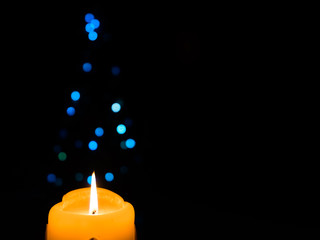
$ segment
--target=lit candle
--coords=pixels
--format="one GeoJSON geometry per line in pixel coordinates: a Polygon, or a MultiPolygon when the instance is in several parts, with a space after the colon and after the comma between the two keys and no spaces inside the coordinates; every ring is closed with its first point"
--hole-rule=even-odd
{"type": "Polygon", "coordinates": [[[49,213],[46,235],[46,240],[132,240],[136,239],[135,235],[134,216],[134,208],[130,203],[126,202],[117,194],[109,190],[96,187],[95,173],[92,173],[91,188],[85,188],[74,190],[63,196],[62,202],[58,203],[52,207],[49,213]]]}

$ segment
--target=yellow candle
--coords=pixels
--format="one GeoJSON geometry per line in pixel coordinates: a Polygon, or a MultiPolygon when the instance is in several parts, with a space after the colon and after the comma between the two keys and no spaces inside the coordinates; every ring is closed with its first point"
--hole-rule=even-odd
{"type": "Polygon", "coordinates": [[[134,209],[130,203],[126,202],[117,194],[109,190],[101,188],[96,188],[94,172],[92,178],[91,188],[85,188],[74,190],[64,195],[62,201],[52,207],[49,213],[46,235],[47,240],[88,240],[92,239],[97,240],[135,240],[134,209]]]}

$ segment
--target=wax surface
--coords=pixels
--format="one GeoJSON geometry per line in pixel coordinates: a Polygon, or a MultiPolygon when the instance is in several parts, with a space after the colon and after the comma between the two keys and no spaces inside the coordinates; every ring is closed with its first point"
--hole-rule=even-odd
{"type": "Polygon", "coordinates": [[[82,188],[70,192],[65,195],[60,203],[57,204],[52,207],[49,213],[47,229],[47,240],[88,240],[93,238],[99,240],[135,240],[134,212],[133,206],[129,203],[124,201],[120,196],[113,192],[102,188],[97,188],[99,209],[98,214],[93,215],[88,213],[90,197],[90,188],[82,188]]]}

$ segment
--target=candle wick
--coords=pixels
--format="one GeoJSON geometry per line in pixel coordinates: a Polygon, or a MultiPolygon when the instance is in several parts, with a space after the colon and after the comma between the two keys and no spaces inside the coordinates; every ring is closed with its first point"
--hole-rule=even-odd
{"type": "Polygon", "coordinates": [[[93,210],[92,212],[93,216],[96,212],[96,210],[93,210]]]}

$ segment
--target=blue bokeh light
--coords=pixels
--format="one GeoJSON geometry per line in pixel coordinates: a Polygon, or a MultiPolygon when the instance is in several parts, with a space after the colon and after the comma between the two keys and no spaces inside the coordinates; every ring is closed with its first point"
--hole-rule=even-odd
{"type": "Polygon", "coordinates": [[[92,64],[88,62],[87,62],[83,64],[82,68],[84,72],[90,72],[92,69],[92,64]]]}
{"type": "Polygon", "coordinates": [[[77,91],[73,91],[71,94],[71,99],[74,101],[78,101],[80,98],[80,93],[77,91]]]}
{"type": "Polygon", "coordinates": [[[80,172],[79,172],[75,174],[75,179],[77,182],[81,182],[84,178],[83,174],[80,172]]]}
{"type": "Polygon", "coordinates": [[[120,73],[120,67],[116,66],[113,66],[111,70],[111,71],[114,76],[118,76],[120,73]]]}
{"type": "Polygon", "coordinates": [[[92,19],[90,23],[93,24],[93,25],[96,30],[97,27],[98,29],[100,25],[100,21],[97,19],[92,19]]]}
{"type": "Polygon", "coordinates": [[[119,112],[121,109],[121,105],[118,103],[113,103],[111,107],[112,111],[115,113],[119,112]]]}
{"type": "Polygon", "coordinates": [[[85,16],[85,20],[88,24],[90,22],[94,19],[94,15],[91,13],[87,13],[85,16]]]}
{"type": "Polygon", "coordinates": [[[67,109],[67,114],[70,116],[74,116],[76,111],[75,112],[75,108],[74,107],[70,107],[68,108],[67,109]]]}
{"type": "Polygon", "coordinates": [[[89,33],[94,31],[95,29],[95,25],[94,24],[90,22],[91,23],[87,23],[85,27],[86,32],[88,32],[89,33]]]}
{"type": "Polygon", "coordinates": [[[94,41],[97,39],[98,35],[96,32],[92,31],[93,32],[89,32],[88,36],[89,40],[94,41]]]}
{"type": "Polygon", "coordinates": [[[127,149],[126,142],[125,140],[124,140],[120,142],[120,145],[121,149],[126,150],[127,149]]]}
{"type": "Polygon", "coordinates": [[[77,149],[78,147],[78,149],[82,148],[83,144],[84,143],[80,140],[76,140],[74,144],[77,149]]]}
{"type": "Polygon", "coordinates": [[[56,182],[56,178],[57,179],[55,174],[51,173],[47,175],[47,180],[49,183],[53,183],[56,182]]]}
{"type": "Polygon", "coordinates": [[[107,172],[105,175],[105,178],[107,182],[110,182],[114,180],[114,176],[111,172],[107,172]]]}
{"type": "Polygon", "coordinates": [[[117,126],[117,130],[118,134],[124,134],[126,131],[126,126],[122,124],[120,124],[117,126]]]}
{"type": "Polygon", "coordinates": [[[90,186],[91,184],[92,176],[88,176],[87,181],[90,186]]]}
{"type": "Polygon", "coordinates": [[[127,139],[125,143],[126,147],[130,149],[134,148],[136,144],[135,140],[131,139],[127,139]]]}
{"type": "Polygon", "coordinates": [[[98,145],[96,141],[90,141],[88,145],[88,146],[90,150],[95,151],[98,147],[98,145]]]}
{"type": "Polygon", "coordinates": [[[95,135],[99,137],[103,136],[104,132],[103,128],[99,127],[98,126],[95,130],[95,135]]]}

